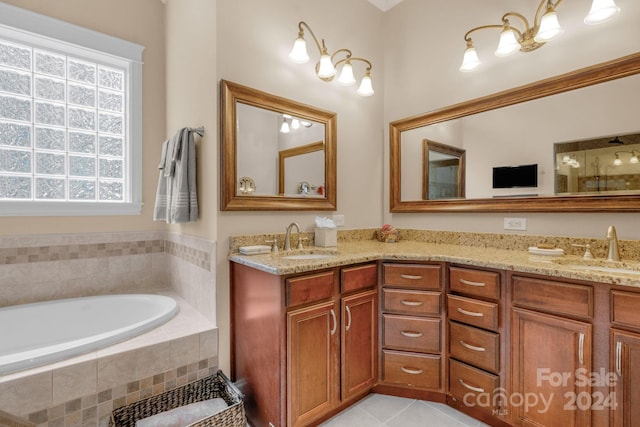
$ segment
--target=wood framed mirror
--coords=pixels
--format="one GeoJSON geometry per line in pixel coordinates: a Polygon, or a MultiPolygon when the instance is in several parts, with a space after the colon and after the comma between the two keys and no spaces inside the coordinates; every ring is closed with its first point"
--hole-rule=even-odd
{"type": "Polygon", "coordinates": [[[337,114],[235,83],[221,80],[221,210],[336,210],[337,191],[336,186],[336,131],[337,114]],[[306,178],[303,172],[286,174],[281,168],[280,152],[295,153],[306,150],[312,145],[314,155],[307,159],[315,164],[305,166],[310,175],[306,178]],[[310,183],[305,192],[296,191],[300,182],[310,183]],[[297,180],[294,186],[285,184],[288,174],[297,180]],[[247,181],[251,183],[251,191],[247,191],[247,181]],[[287,189],[296,188],[295,192],[287,189]]]}
{"type": "MultiPolygon", "coordinates": [[[[615,101],[636,99],[628,93],[637,93],[640,86],[640,51],[620,58],[433,111],[399,120],[390,123],[390,212],[469,212],[473,211],[496,212],[640,212],[640,191],[617,194],[606,193],[592,194],[556,194],[553,189],[554,165],[553,144],[591,138],[637,133],[640,129],[635,108],[624,105],[622,110],[614,110],[610,104],[602,104],[599,99],[608,98],[615,101]],[[513,126],[519,124],[518,132],[512,132],[507,137],[514,148],[524,157],[516,164],[535,163],[528,160],[531,155],[544,155],[540,176],[543,184],[552,187],[549,191],[534,191],[540,194],[518,194],[514,192],[499,192],[492,189],[478,196],[471,195],[470,180],[466,180],[466,199],[425,200],[406,196],[403,168],[405,143],[421,144],[425,137],[466,149],[466,174],[473,177],[472,184],[485,179],[490,182],[492,167],[509,165],[501,158],[502,152],[483,146],[488,140],[481,140],[475,147],[451,143],[440,135],[468,136],[470,128],[477,127],[484,131],[491,130],[496,136],[502,126],[488,126],[491,120],[513,126]],[[583,134],[574,134],[531,136],[531,130],[556,128],[557,121],[546,127],[547,121],[535,115],[505,120],[490,116],[520,108],[535,110],[539,111],[553,111],[563,123],[580,130],[583,134]],[[559,98],[572,98],[573,105],[588,105],[593,107],[593,116],[577,115],[574,108],[543,108],[541,102],[559,98]],[[625,123],[622,129],[594,130],[591,122],[595,119],[609,123],[618,116],[624,116],[625,123]],[[479,153],[490,159],[479,169],[473,162],[479,153]],[[582,97],[586,90],[597,94],[596,102],[588,102],[582,97]],[[547,148],[541,149],[541,140],[549,139],[547,148]],[[518,141],[528,139],[528,143],[519,145],[518,141]],[[633,89],[622,87],[629,82],[633,89]],[[474,125],[464,124],[465,119],[474,125]]],[[[540,184],[536,190],[543,188],[540,184]]]]}
{"type": "Polygon", "coordinates": [[[428,200],[451,199],[465,198],[465,150],[430,140],[424,138],[422,146],[423,172],[422,187],[423,199],[428,200]]]}

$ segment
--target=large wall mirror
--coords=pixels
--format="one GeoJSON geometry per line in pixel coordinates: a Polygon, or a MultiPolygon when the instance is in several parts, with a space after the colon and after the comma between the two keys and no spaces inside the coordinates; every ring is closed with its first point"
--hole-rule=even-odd
{"type": "Polygon", "coordinates": [[[638,140],[634,135],[640,133],[640,96],[640,52],[624,57],[431,112],[390,123],[390,212],[486,211],[541,212],[584,211],[640,211],[640,190],[636,184],[640,171],[638,140]],[[425,175],[406,171],[416,168],[409,164],[407,153],[420,151],[426,139],[465,151],[465,193],[458,198],[428,199],[412,189],[425,175]],[[582,157],[581,167],[569,171],[571,158],[582,157]]]}
{"type": "Polygon", "coordinates": [[[336,114],[294,101],[234,83],[222,79],[221,84],[222,110],[222,172],[221,210],[336,210],[336,114]]]}

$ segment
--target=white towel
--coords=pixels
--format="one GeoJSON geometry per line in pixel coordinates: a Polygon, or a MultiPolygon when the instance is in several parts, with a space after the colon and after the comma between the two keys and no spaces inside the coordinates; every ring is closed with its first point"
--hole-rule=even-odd
{"type": "Polygon", "coordinates": [[[201,133],[200,129],[182,128],[174,136],[163,143],[161,158],[159,166],[160,170],[154,212],[154,220],[160,220],[172,224],[196,221],[198,216],[198,209],[196,185],[196,170],[195,147],[193,132],[201,133]]]}

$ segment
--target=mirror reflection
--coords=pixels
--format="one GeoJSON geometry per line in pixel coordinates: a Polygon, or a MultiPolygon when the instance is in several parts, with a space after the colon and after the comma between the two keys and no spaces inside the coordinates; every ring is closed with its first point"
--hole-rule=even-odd
{"type": "Polygon", "coordinates": [[[465,192],[465,150],[443,144],[425,139],[423,142],[423,162],[424,166],[423,177],[423,190],[424,198],[428,200],[460,198],[464,198],[465,192]]]}
{"type": "Polygon", "coordinates": [[[331,112],[231,82],[221,80],[222,116],[221,121],[222,127],[221,210],[336,210],[336,114],[331,112]]]}
{"type": "Polygon", "coordinates": [[[579,141],[554,144],[555,162],[555,190],[556,194],[568,193],[573,194],[578,193],[601,194],[640,191],[640,164],[638,156],[640,155],[640,133],[579,141]]]}
{"type": "Polygon", "coordinates": [[[280,195],[293,197],[300,196],[311,197],[315,196],[324,197],[322,190],[318,193],[317,188],[324,189],[324,124],[295,117],[290,114],[273,111],[238,102],[237,107],[237,173],[239,180],[236,195],[280,195]],[[299,192],[301,182],[307,182],[316,190],[299,192]],[[253,180],[254,188],[247,192],[247,187],[241,180],[248,177],[253,180]],[[313,151],[309,151],[310,143],[317,143],[313,151]],[[282,161],[283,156],[290,160],[282,161]]]}
{"type": "Polygon", "coordinates": [[[390,208],[392,212],[444,211],[603,211],[611,210],[624,211],[640,210],[640,190],[632,170],[640,150],[629,140],[619,148],[605,147],[610,153],[602,153],[562,147],[559,142],[606,139],[605,145],[617,135],[621,139],[640,132],[637,112],[640,108],[640,86],[640,53],[628,56],[431,112],[395,121],[390,124],[390,155],[391,159],[390,208]],[[425,175],[417,173],[422,164],[417,155],[425,139],[465,151],[464,192],[458,197],[433,198],[426,190],[425,175]],[[583,169],[569,172],[572,153],[583,169]],[[513,178],[504,182],[506,175],[513,178]],[[599,169],[594,171],[594,161],[599,169]],[[558,157],[561,152],[568,156],[558,157]]]}

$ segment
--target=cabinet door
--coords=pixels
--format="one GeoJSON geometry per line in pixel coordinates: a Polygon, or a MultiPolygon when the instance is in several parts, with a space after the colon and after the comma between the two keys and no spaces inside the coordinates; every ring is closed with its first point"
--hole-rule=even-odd
{"type": "Polygon", "coordinates": [[[528,310],[512,308],[512,387],[510,399],[513,420],[517,425],[555,427],[586,427],[591,425],[591,415],[589,407],[582,401],[591,397],[590,385],[579,376],[592,372],[592,326],[587,323],[534,312],[528,310]]]}
{"type": "Polygon", "coordinates": [[[339,398],[338,377],[338,350],[340,331],[336,301],[330,301],[287,313],[287,386],[288,402],[287,413],[289,426],[304,426],[337,406],[339,398]]]}
{"type": "Polygon", "coordinates": [[[342,400],[346,400],[353,396],[364,393],[374,385],[377,375],[377,291],[374,290],[342,298],[342,316],[343,330],[341,348],[342,369],[341,367],[342,400]]]}
{"type": "Polygon", "coordinates": [[[611,399],[611,403],[617,403],[617,408],[611,407],[612,423],[612,427],[631,427],[640,420],[640,334],[627,333],[622,331],[612,330],[611,333],[612,343],[611,372],[616,372],[617,378],[613,390],[615,393],[615,399],[611,399]]]}

